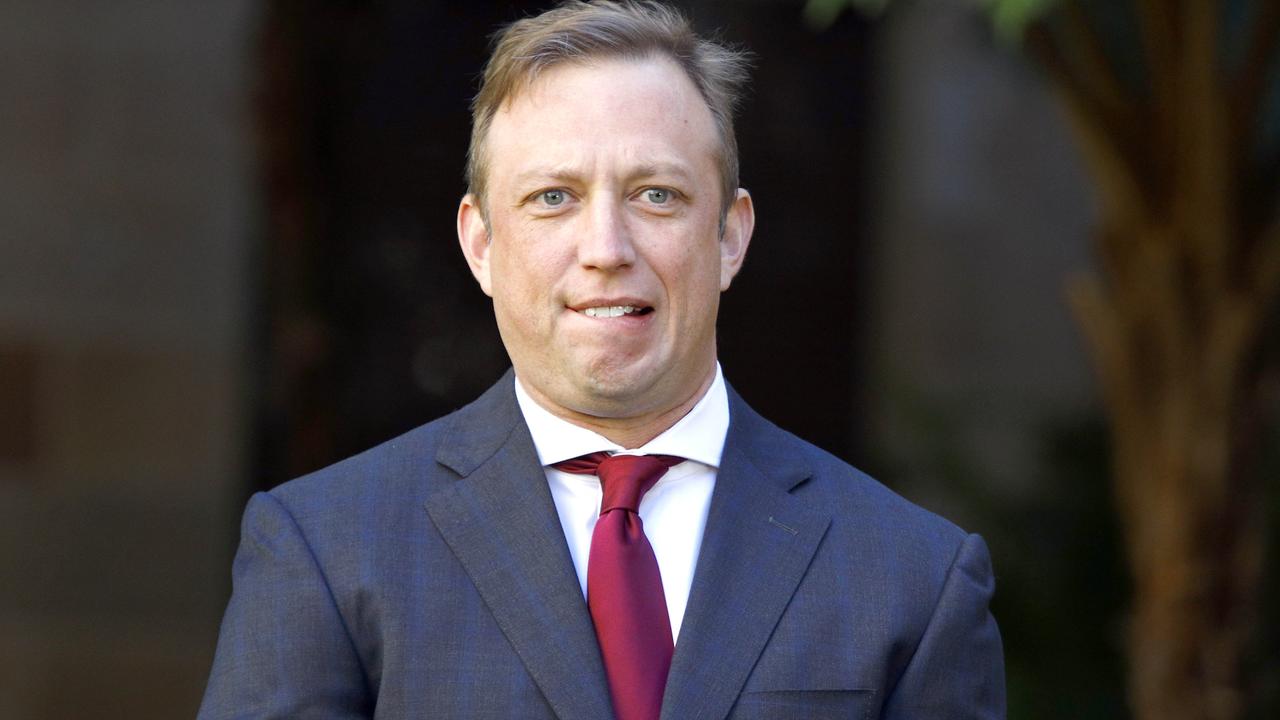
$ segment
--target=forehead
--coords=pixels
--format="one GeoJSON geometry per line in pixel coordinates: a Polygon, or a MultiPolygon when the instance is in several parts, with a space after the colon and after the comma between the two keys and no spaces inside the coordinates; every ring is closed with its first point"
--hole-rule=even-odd
{"type": "Polygon", "coordinates": [[[489,129],[487,141],[492,183],[501,182],[506,173],[519,171],[523,164],[597,165],[603,161],[653,163],[683,162],[698,170],[714,166],[718,143],[713,115],[691,79],[675,62],[661,56],[639,59],[612,58],[559,64],[543,70],[530,84],[502,103],[489,129]]]}

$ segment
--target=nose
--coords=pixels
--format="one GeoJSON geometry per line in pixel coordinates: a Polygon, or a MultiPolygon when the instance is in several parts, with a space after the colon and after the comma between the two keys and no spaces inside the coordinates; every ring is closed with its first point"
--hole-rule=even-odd
{"type": "Polygon", "coordinates": [[[636,259],[635,249],[623,208],[618,201],[600,200],[592,204],[589,212],[583,214],[586,221],[581,229],[578,242],[578,258],[581,265],[586,268],[614,271],[633,265],[636,259]]]}

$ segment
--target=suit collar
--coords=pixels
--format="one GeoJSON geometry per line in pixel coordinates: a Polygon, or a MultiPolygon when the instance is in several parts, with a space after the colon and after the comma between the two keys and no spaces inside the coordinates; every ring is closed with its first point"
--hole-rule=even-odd
{"type": "Polygon", "coordinates": [[[509,442],[520,443],[519,430],[527,434],[514,393],[514,372],[509,369],[500,380],[474,401],[451,416],[435,460],[466,478],[479,466],[490,459],[509,442]]]}
{"type": "MultiPolygon", "coordinates": [[[[596,638],[543,472],[515,398],[511,371],[491,389],[452,417],[436,459],[463,478],[431,496],[426,503],[429,516],[465,568],[500,627],[561,720],[612,718],[612,712],[596,638]]],[[[683,626],[663,704],[663,719],[725,718],[802,578],[831,520],[826,511],[790,493],[810,477],[801,443],[757,414],[729,387],[730,424],[683,626]]]]}
{"type": "Polygon", "coordinates": [[[720,720],[730,711],[810,563],[830,523],[830,515],[821,507],[790,492],[810,478],[809,468],[799,458],[806,456],[801,442],[760,417],[730,389],[731,422],[679,642],[674,657],[663,706],[663,720],[687,719],[720,720]]]}
{"type": "Polygon", "coordinates": [[[427,498],[426,506],[429,516],[470,577],[496,621],[558,717],[564,720],[598,720],[613,716],[596,638],[543,472],[514,398],[511,372],[475,402],[454,415],[436,456],[438,461],[463,477],[427,498]]]}
{"type": "Polygon", "coordinates": [[[789,493],[811,477],[811,469],[804,460],[808,456],[807,445],[793,435],[781,429],[754,411],[732,387],[727,386],[731,421],[725,444],[725,454],[738,453],[757,470],[781,491],[789,493]]]}

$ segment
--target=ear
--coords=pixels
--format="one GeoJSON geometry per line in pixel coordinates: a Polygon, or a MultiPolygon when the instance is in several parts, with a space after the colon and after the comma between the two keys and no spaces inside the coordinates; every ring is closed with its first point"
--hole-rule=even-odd
{"type": "Polygon", "coordinates": [[[478,200],[474,195],[469,193],[462,198],[458,211],[457,222],[457,231],[461,248],[473,275],[486,295],[492,297],[490,269],[490,260],[491,238],[478,200]]]}
{"type": "Polygon", "coordinates": [[[728,289],[731,283],[743,264],[754,227],[754,209],[751,197],[747,190],[738,188],[735,198],[726,215],[724,231],[720,241],[721,264],[720,287],[722,292],[728,289]]]}

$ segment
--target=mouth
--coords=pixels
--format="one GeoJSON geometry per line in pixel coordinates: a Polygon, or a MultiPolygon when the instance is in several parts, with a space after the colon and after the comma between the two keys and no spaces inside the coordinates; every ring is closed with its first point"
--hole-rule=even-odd
{"type": "Polygon", "coordinates": [[[599,319],[624,318],[638,318],[654,313],[654,307],[638,297],[615,297],[598,297],[585,299],[565,305],[567,309],[583,316],[599,319]]]}
{"type": "Polygon", "coordinates": [[[627,316],[642,316],[653,312],[653,308],[649,306],[627,305],[603,305],[601,306],[592,306],[581,308],[575,308],[576,312],[594,318],[613,318],[627,316]]]}

